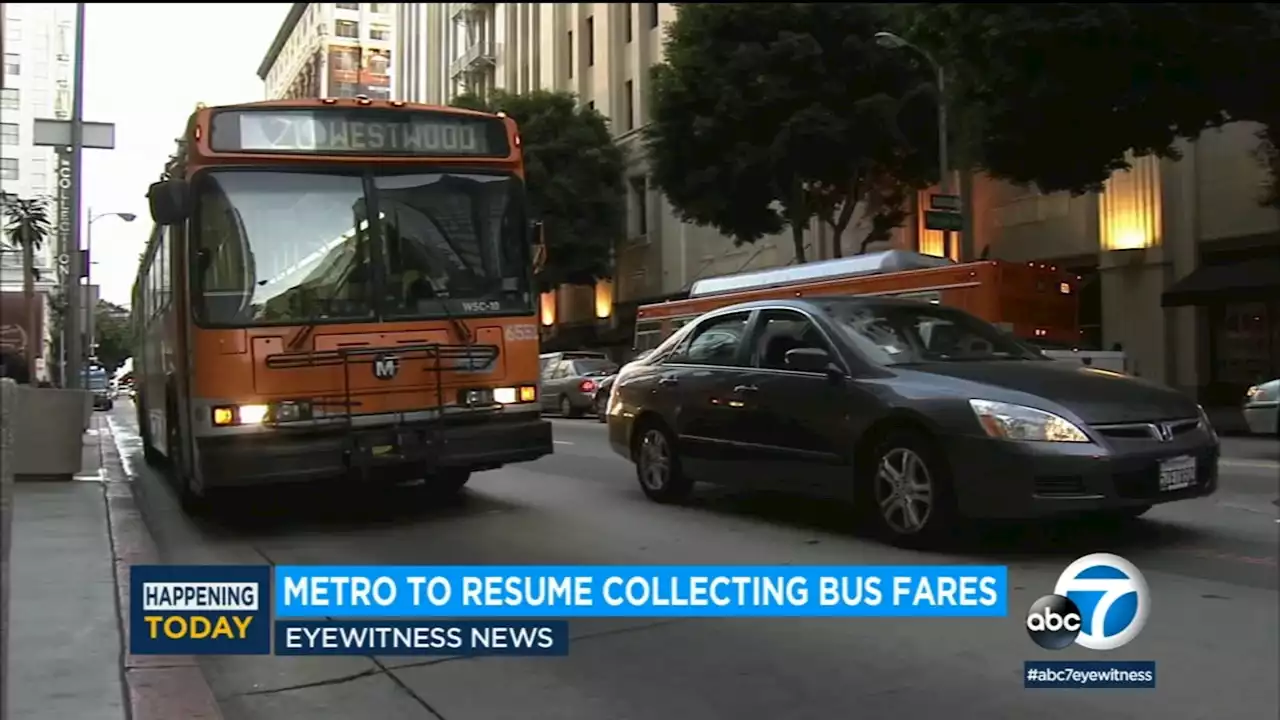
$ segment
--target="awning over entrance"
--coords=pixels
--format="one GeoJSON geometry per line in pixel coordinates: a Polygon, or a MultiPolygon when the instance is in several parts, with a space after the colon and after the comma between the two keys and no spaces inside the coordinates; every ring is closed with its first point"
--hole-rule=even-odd
{"type": "Polygon", "coordinates": [[[1227,264],[1202,266],[1177,282],[1162,295],[1162,307],[1171,307],[1205,305],[1214,303],[1273,299],[1280,298],[1280,257],[1268,257],[1227,264]]]}

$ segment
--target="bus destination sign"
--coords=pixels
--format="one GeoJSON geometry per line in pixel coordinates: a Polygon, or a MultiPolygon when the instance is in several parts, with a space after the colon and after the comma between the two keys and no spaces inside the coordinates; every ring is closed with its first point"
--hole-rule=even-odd
{"type": "Polygon", "coordinates": [[[336,108],[311,110],[229,110],[215,114],[211,122],[210,145],[215,152],[231,152],[287,154],[433,156],[438,157],[506,157],[510,153],[505,123],[500,119],[436,112],[420,112],[401,110],[357,110],[336,108]]]}

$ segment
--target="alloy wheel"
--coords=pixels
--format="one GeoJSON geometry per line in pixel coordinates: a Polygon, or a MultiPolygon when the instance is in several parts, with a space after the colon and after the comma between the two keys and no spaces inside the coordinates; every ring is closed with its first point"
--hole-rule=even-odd
{"type": "Polygon", "coordinates": [[[650,429],[642,436],[639,458],[639,473],[641,483],[647,488],[654,491],[661,491],[668,483],[670,477],[671,461],[670,447],[665,436],[660,430],[650,429]]]}
{"type": "Polygon", "coordinates": [[[914,535],[924,530],[931,519],[934,503],[934,483],[926,463],[917,453],[907,448],[899,447],[890,450],[882,456],[875,475],[875,498],[877,507],[885,524],[894,532],[900,535],[914,535]]]}

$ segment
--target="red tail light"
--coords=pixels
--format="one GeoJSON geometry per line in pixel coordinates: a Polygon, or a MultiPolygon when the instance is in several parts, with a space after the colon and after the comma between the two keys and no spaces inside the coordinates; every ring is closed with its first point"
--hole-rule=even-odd
{"type": "Polygon", "coordinates": [[[593,393],[596,389],[596,383],[591,380],[583,380],[580,384],[580,391],[584,393],[593,393]]]}

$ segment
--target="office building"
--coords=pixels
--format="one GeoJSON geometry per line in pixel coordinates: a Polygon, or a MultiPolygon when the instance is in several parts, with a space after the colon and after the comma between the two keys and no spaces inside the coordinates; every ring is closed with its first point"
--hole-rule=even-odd
{"type": "MultiPolygon", "coordinates": [[[[47,216],[53,221],[59,210],[53,205],[56,159],[52,148],[33,145],[34,120],[38,118],[69,119],[71,108],[72,54],[74,50],[74,3],[5,3],[3,9],[3,85],[0,89],[0,189],[5,203],[11,199],[51,198],[47,216]]],[[[36,254],[34,266],[39,309],[36,329],[21,320],[23,303],[22,251],[7,247],[0,255],[0,291],[4,298],[4,327],[0,329],[0,344],[11,350],[39,336],[40,352],[35,374],[46,378],[51,337],[47,298],[58,282],[53,269],[57,250],[52,233],[36,254]]]]}
{"type": "Polygon", "coordinates": [[[269,99],[367,96],[374,99],[389,98],[393,39],[394,14],[390,3],[294,3],[262,60],[257,74],[264,83],[265,97],[269,99]]]}
{"type": "MultiPolygon", "coordinates": [[[[1280,279],[1261,276],[1280,253],[1280,212],[1256,203],[1265,176],[1253,152],[1257,145],[1254,126],[1234,124],[1185,144],[1182,162],[1138,159],[1132,171],[1115,173],[1102,194],[1042,194],[979,176],[957,174],[968,218],[961,240],[945,248],[942,233],[925,229],[919,209],[928,205],[929,190],[915,198],[913,219],[877,248],[898,247],[965,261],[981,257],[1053,264],[1073,270],[1081,277],[1082,346],[1109,349],[1120,344],[1140,375],[1186,389],[1210,404],[1232,404],[1249,384],[1280,374],[1280,279]],[[1166,308],[1162,303],[1197,303],[1166,308]]],[[[648,118],[649,66],[662,60],[662,25],[675,17],[676,5],[663,3],[408,3],[398,5],[393,94],[396,99],[445,104],[464,91],[566,89],[610,118],[615,137],[628,152],[628,233],[617,245],[614,327],[638,302],[679,295],[698,278],[793,262],[790,237],[769,238],[741,248],[712,231],[678,222],[662,195],[649,184],[638,135],[648,118]]],[[[543,324],[571,324],[600,315],[602,290],[563,288],[543,304],[543,324]]],[[[832,249],[825,227],[806,232],[809,259],[831,257],[832,249]]],[[[844,254],[856,253],[867,230],[855,222],[842,239],[844,254]]]]}

